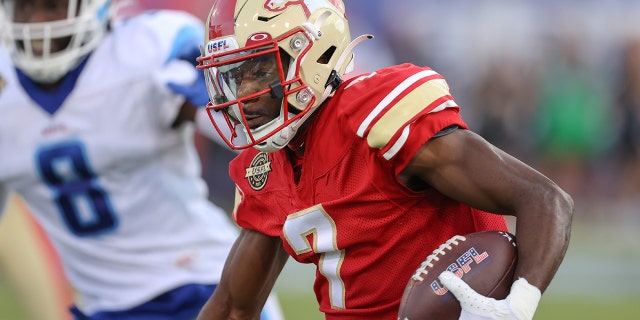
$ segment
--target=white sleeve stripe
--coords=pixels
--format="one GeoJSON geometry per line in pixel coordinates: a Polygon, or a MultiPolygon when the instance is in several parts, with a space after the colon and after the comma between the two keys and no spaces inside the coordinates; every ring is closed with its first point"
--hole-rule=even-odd
{"type": "Polygon", "coordinates": [[[433,113],[441,111],[447,108],[456,107],[458,107],[457,103],[453,100],[449,100],[444,102],[432,110],[427,113],[433,113]]]}
{"type": "Polygon", "coordinates": [[[374,119],[395,99],[404,91],[409,87],[423,78],[431,76],[437,74],[434,70],[425,70],[411,76],[406,79],[399,85],[392,90],[373,110],[367,117],[360,126],[357,132],[358,137],[363,137],[366,130],[374,119]]]}
{"type": "MultiPolygon", "coordinates": [[[[408,139],[411,130],[410,129],[411,123],[410,125],[405,126],[400,136],[389,150],[386,151],[383,156],[387,160],[389,160],[396,155],[398,151],[402,148],[408,139]]],[[[452,99],[441,104],[429,112],[430,113],[438,112],[447,108],[456,107],[458,105],[452,99]]]]}
{"type": "Polygon", "coordinates": [[[345,90],[358,83],[361,81],[366,79],[372,77],[377,74],[377,72],[373,72],[368,75],[365,75],[361,76],[354,80],[346,86],[345,86],[344,90],[345,90]]]}
{"type": "Polygon", "coordinates": [[[391,159],[402,147],[406,142],[408,138],[410,132],[410,128],[411,124],[409,124],[403,129],[402,133],[391,148],[386,152],[384,153],[383,157],[387,160],[391,159]]]}

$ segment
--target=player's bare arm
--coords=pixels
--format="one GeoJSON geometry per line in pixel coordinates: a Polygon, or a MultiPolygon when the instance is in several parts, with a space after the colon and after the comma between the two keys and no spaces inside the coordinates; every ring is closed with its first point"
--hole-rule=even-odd
{"type": "Polygon", "coordinates": [[[523,277],[542,291],[546,289],[557,270],[569,243],[571,218],[573,206],[572,198],[545,176],[518,160],[495,147],[473,132],[459,129],[447,135],[430,140],[419,150],[403,172],[403,176],[416,176],[449,197],[486,211],[516,216],[517,220],[516,226],[519,244],[519,262],[516,271],[516,278],[523,277]]]}
{"type": "Polygon", "coordinates": [[[4,187],[1,183],[0,185],[0,217],[2,217],[2,213],[3,213],[9,196],[9,192],[6,187],[4,187]]]}
{"type": "Polygon", "coordinates": [[[243,229],[236,241],[226,261],[222,275],[222,279],[215,291],[200,313],[198,319],[203,320],[226,319],[258,319],[263,306],[288,258],[288,254],[284,251],[280,238],[267,236],[259,232],[243,229]]]}
{"type": "Polygon", "coordinates": [[[194,122],[196,116],[197,108],[194,104],[187,100],[181,106],[176,118],[172,124],[172,128],[175,128],[186,122],[194,122]]]}

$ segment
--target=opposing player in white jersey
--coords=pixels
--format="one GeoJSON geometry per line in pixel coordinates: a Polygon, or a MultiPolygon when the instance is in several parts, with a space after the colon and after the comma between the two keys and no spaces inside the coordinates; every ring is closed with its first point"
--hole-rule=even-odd
{"type": "MultiPolygon", "coordinates": [[[[23,198],[46,232],[62,259],[66,273],[77,294],[76,306],[71,309],[76,319],[193,319],[218,283],[223,265],[237,232],[224,212],[207,200],[207,189],[200,176],[200,163],[192,138],[200,113],[195,106],[203,106],[208,100],[201,75],[194,66],[203,34],[201,21],[185,13],[174,11],[147,12],[110,27],[111,2],[106,0],[0,0],[0,32],[8,55],[0,53],[0,203],[0,212],[9,192],[15,192],[23,198]]],[[[276,319],[281,317],[276,303],[264,309],[263,318],[276,319]]],[[[204,130],[212,133],[206,114],[204,130]]]]}

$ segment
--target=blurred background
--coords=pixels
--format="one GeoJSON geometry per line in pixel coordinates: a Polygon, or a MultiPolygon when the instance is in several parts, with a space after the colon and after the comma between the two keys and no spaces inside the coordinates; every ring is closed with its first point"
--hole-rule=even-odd
{"type": "MultiPolygon", "coordinates": [[[[356,47],[356,73],[372,71],[385,66],[406,62],[429,66],[445,77],[468,125],[492,143],[534,167],[555,181],[573,196],[576,204],[572,241],[565,260],[553,282],[543,297],[536,319],[640,319],[640,22],[640,0],[540,0],[536,1],[478,0],[345,0],[353,37],[366,33],[374,34],[375,38],[356,47]]],[[[276,284],[288,319],[321,319],[312,291],[313,269],[290,261],[276,284]]],[[[203,175],[209,183],[212,200],[230,210],[233,200],[233,185],[227,175],[227,165],[234,154],[197,135],[203,163],[203,175]]],[[[170,8],[188,11],[205,21],[212,1],[180,1],[140,0],[136,3],[129,1],[128,14],[155,8],[170,8]]],[[[3,280],[0,275],[0,319],[27,319],[10,293],[3,289],[3,280]]]]}

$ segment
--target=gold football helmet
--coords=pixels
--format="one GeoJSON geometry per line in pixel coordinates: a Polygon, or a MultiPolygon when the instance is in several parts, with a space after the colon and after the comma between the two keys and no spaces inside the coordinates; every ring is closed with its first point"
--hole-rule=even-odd
{"type": "Polygon", "coordinates": [[[206,23],[205,41],[198,67],[204,71],[211,101],[207,107],[212,121],[218,132],[232,149],[244,149],[252,146],[264,152],[271,152],[286,146],[303,123],[333,92],[341,82],[341,76],[352,69],[353,59],[352,49],[359,41],[372,36],[362,36],[352,42],[344,5],[341,0],[215,0],[206,23]],[[247,105],[261,99],[276,99],[280,106],[279,115],[265,123],[253,121],[256,116],[247,111],[247,105]],[[260,84],[249,91],[239,88],[249,79],[260,84]],[[212,112],[222,111],[225,117],[213,117],[212,112]],[[238,134],[244,134],[245,138],[239,138],[238,134]]]}

